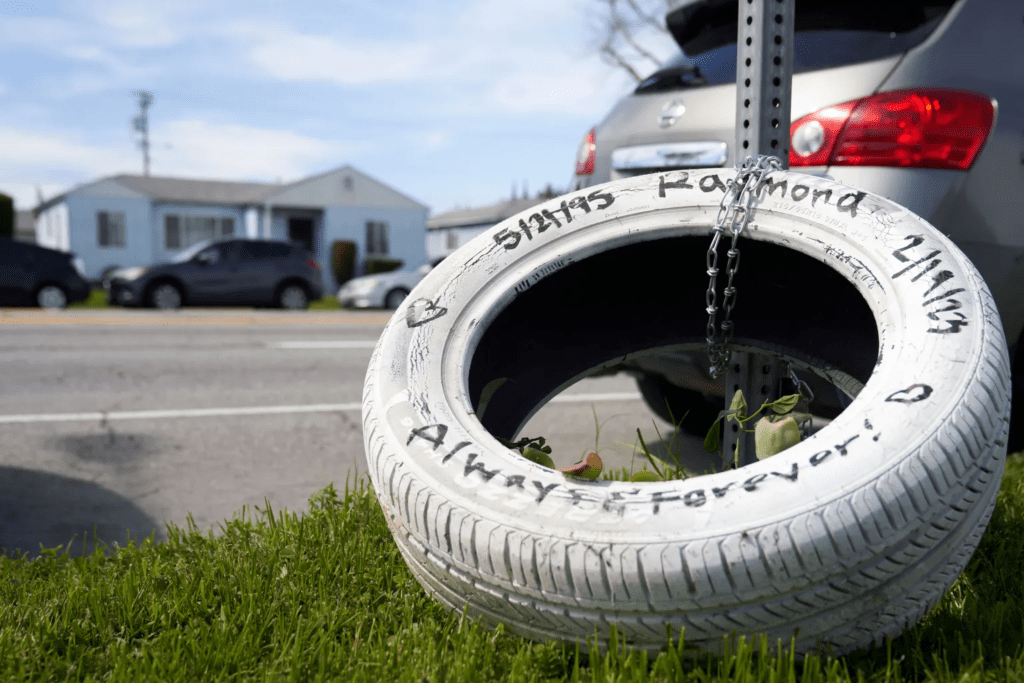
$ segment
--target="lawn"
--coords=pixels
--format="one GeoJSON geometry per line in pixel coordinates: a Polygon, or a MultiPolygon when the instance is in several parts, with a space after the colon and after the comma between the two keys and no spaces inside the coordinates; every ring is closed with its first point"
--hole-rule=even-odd
{"type": "Polygon", "coordinates": [[[216,681],[221,680],[453,681],[548,680],[639,681],[655,680],[732,681],[968,681],[1024,679],[1024,454],[1010,457],[992,522],[969,566],[940,604],[919,624],[888,645],[836,659],[812,656],[801,662],[786,654],[770,655],[765,642],[742,642],[725,657],[691,658],[677,645],[654,658],[618,647],[605,656],[556,643],[533,643],[448,613],[424,594],[401,560],[371,491],[361,484],[322,491],[311,499],[310,511],[302,516],[265,509],[243,512],[223,525],[216,537],[189,527],[169,527],[167,542],[144,541],[79,558],[51,549],[35,559],[0,557],[0,680],[216,681]]]}
{"type": "MultiPolygon", "coordinates": [[[[89,308],[104,308],[108,306],[105,291],[101,288],[92,288],[89,297],[83,301],[70,304],[68,307],[72,309],[89,308]]],[[[337,310],[340,308],[338,300],[335,296],[325,296],[321,298],[311,301],[309,305],[309,310],[337,310]]]]}
{"type": "Polygon", "coordinates": [[[104,308],[108,306],[105,290],[100,287],[93,287],[87,299],[83,301],[73,303],[68,305],[68,308],[74,309],[81,308],[104,308]]]}

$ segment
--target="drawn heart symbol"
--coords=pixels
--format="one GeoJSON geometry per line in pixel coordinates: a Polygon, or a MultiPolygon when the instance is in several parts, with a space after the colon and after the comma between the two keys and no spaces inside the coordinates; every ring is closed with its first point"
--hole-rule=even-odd
{"type": "Polygon", "coordinates": [[[898,402],[908,404],[924,400],[930,396],[933,392],[932,387],[924,384],[914,384],[904,389],[893,393],[885,399],[888,402],[898,402]]]}
{"type": "Polygon", "coordinates": [[[438,306],[433,302],[427,299],[418,299],[410,304],[406,313],[406,321],[409,328],[417,327],[443,316],[448,312],[448,308],[438,306]]]}

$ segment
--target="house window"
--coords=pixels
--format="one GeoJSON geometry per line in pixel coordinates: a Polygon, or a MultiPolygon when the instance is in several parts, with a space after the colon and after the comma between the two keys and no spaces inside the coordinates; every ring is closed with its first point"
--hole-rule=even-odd
{"type": "Polygon", "coordinates": [[[166,215],[164,219],[164,245],[166,250],[177,250],[181,248],[181,231],[180,218],[175,215],[166,215]]]}
{"type": "Polygon", "coordinates": [[[387,256],[389,253],[388,228],[388,223],[381,221],[367,221],[366,226],[366,250],[367,256],[387,256]]]}
{"type": "Polygon", "coordinates": [[[164,245],[167,250],[176,250],[189,247],[203,241],[234,235],[234,218],[227,217],[182,216],[169,214],[164,216],[164,245]]]}
{"type": "Polygon", "coordinates": [[[123,247],[126,245],[125,222],[125,214],[122,212],[111,212],[101,211],[97,213],[97,239],[99,247],[123,247]]]}
{"type": "Polygon", "coordinates": [[[455,250],[458,246],[458,235],[456,229],[450,229],[446,231],[446,248],[450,250],[455,250]]]}

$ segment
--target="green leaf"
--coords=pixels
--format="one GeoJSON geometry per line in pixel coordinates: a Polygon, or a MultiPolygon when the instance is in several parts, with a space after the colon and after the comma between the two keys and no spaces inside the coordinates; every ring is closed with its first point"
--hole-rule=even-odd
{"type": "Polygon", "coordinates": [[[730,411],[734,414],[729,416],[738,421],[743,422],[747,415],[747,403],[743,394],[742,390],[737,390],[734,395],[730,405],[730,411]]]}
{"type": "Polygon", "coordinates": [[[704,441],[704,447],[707,452],[713,453],[718,451],[720,447],[720,442],[721,424],[720,420],[716,420],[708,431],[704,441]]]}
{"type": "Polygon", "coordinates": [[[793,410],[796,406],[798,402],[802,397],[798,393],[781,397],[775,401],[768,404],[777,415],[783,415],[793,410]]]}
{"type": "Polygon", "coordinates": [[[648,470],[640,470],[633,475],[630,479],[631,482],[657,482],[664,481],[663,478],[655,473],[648,470]]]}
{"type": "Polygon", "coordinates": [[[548,468],[555,469],[555,465],[549,454],[540,450],[527,446],[523,451],[523,457],[535,463],[548,468]]]}
{"type": "Polygon", "coordinates": [[[755,449],[758,461],[775,455],[800,442],[802,436],[797,421],[791,416],[776,421],[769,417],[764,417],[757,422],[754,429],[755,449]]]}
{"type": "Polygon", "coordinates": [[[488,382],[482,389],[476,412],[477,419],[482,421],[486,409],[492,399],[495,392],[505,383],[510,379],[506,377],[501,377],[488,382]]]}

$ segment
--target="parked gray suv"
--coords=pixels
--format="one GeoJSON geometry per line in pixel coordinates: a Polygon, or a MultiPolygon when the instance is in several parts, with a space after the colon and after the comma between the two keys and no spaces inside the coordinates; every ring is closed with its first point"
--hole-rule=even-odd
{"type": "Polygon", "coordinates": [[[288,309],[306,309],[309,301],[323,297],[323,286],[320,266],[309,252],[297,244],[270,240],[231,239],[219,241],[202,242],[180,253],[173,262],[147,267],[124,268],[114,271],[104,282],[109,303],[130,306],[150,306],[161,309],[176,309],[183,305],[232,305],[277,306],[288,309]]]}
{"type": "MultiPolygon", "coordinates": [[[[1024,35],[1024,4],[1018,0],[796,0],[790,144],[784,151],[793,171],[822,174],[892,199],[920,215],[954,240],[980,270],[993,292],[1006,331],[1014,370],[1014,403],[1010,450],[1024,449],[1024,365],[1020,341],[1024,320],[1024,60],[1019,59],[1024,35]]],[[[679,3],[665,21],[682,51],[617,104],[601,123],[585,136],[578,152],[574,185],[577,189],[619,178],[677,169],[731,166],[747,154],[735,150],[737,0],[698,0],[679,3]]],[[[676,378],[647,372],[638,383],[655,412],[665,412],[665,399],[680,401],[679,413],[696,395],[676,378]]]]}

